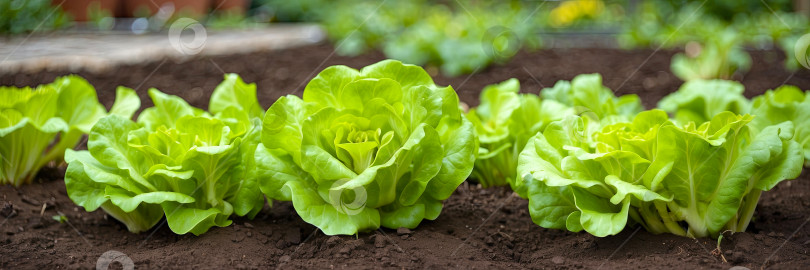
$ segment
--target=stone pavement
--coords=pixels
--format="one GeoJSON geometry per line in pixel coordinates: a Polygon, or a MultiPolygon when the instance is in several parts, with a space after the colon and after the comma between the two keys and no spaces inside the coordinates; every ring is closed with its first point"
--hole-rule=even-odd
{"type": "Polygon", "coordinates": [[[197,24],[197,31],[192,27],[180,28],[185,30],[179,31],[175,29],[154,33],[139,35],[123,32],[100,33],[86,32],[65,33],[57,32],[47,34],[6,38],[0,37],[0,74],[23,72],[30,73],[46,70],[67,70],[73,72],[84,70],[92,72],[105,72],[119,65],[146,63],[168,58],[180,60],[199,55],[207,56],[275,50],[318,43],[325,39],[325,33],[318,26],[309,24],[279,24],[260,28],[239,30],[213,30],[199,31],[202,26],[197,24]]]}

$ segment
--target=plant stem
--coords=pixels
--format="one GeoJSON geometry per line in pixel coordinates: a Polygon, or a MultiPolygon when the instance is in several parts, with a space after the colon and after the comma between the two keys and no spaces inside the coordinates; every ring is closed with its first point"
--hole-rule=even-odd
{"type": "Polygon", "coordinates": [[[669,232],[677,235],[686,236],[687,232],[675,221],[671,217],[670,211],[667,211],[667,207],[665,203],[659,202],[653,202],[658,213],[661,217],[663,221],[665,226],[669,232]]]}
{"type": "Polygon", "coordinates": [[[737,221],[736,228],[732,228],[737,232],[742,232],[746,229],[749,224],[762,192],[761,190],[754,188],[743,199],[743,204],[738,214],[739,219],[737,221]]]}
{"type": "Polygon", "coordinates": [[[655,212],[651,212],[649,208],[650,205],[645,205],[640,208],[642,216],[645,220],[648,227],[648,231],[653,232],[651,233],[658,234],[663,233],[669,231],[659,218],[660,216],[655,212]]]}

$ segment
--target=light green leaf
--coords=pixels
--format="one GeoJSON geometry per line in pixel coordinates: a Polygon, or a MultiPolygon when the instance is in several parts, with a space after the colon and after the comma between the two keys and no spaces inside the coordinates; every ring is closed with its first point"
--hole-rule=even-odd
{"type": "Polygon", "coordinates": [[[174,192],[151,192],[134,195],[124,190],[110,186],[107,186],[105,192],[105,196],[109,198],[110,202],[117,206],[125,212],[133,212],[141,203],[150,204],[160,204],[169,201],[181,203],[185,204],[194,202],[195,199],[187,195],[174,192]]]}
{"type": "Polygon", "coordinates": [[[345,85],[337,94],[337,98],[341,109],[346,108],[364,111],[364,107],[368,104],[371,99],[382,99],[388,104],[394,104],[402,100],[402,93],[400,84],[393,80],[385,78],[379,79],[362,79],[353,81],[345,85]]]}
{"type": "Polygon", "coordinates": [[[307,187],[301,182],[293,181],[285,183],[284,188],[289,189],[289,193],[296,211],[303,220],[316,226],[322,230],[326,235],[344,234],[348,235],[363,231],[373,230],[379,228],[380,224],[380,215],[377,209],[365,207],[354,207],[349,203],[340,202],[334,205],[325,201],[318,195],[317,191],[307,187]]]}
{"type": "Polygon", "coordinates": [[[264,111],[259,104],[256,95],[256,83],[247,84],[236,74],[231,73],[224,76],[225,79],[217,86],[211,96],[209,104],[209,111],[214,114],[222,113],[227,108],[231,107],[236,108],[243,112],[247,113],[250,118],[258,117],[262,117],[264,111]]]}
{"type": "Polygon", "coordinates": [[[461,124],[457,129],[451,131],[447,130],[442,136],[442,143],[444,150],[444,156],[441,169],[434,179],[429,182],[426,190],[431,197],[437,200],[446,200],[465,179],[469,176],[472,171],[476,157],[477,150],[479,146],[477,139],[473,136],[474,132],[472,124],[463,118],[461,124]]]}
{"type": "Polygon", "coordinates": [[[751,113],[756,116],[752,122],[752,127],[757,131],[765,129],[768,126],[775,125],[787,121],[793,122],[794,130],[794,135],[793,139],[801,146],[805,162],[805,167],[810,166],[810,94],[803,92],[794,86],[782,86],[774,90],[769,90],[764,94],[753,99],[753,108],[751,113]]]}
{"type": "Polygon", "coordinates": [[[541,181],[534,180],[530,175],[528,178],[524,177],[525,184],[528,188],[527,193],[529,199],[529,209],[530,215],[534,223],[544,228],[559,229],[563,229],[567,227],[566,222],[570,215],[578,210],[575,205],[573,195],[569,187],[550,187],[546,185],[541,181]]]}
{"type": "Polygon", "coordinates": [[[136,111],[140,108],[140,99],[135,91],[129,88],[119,86],[116,90],[116,99],[109,113],[118,115],[128,119],[132,117],[136,111]]]}
{"type": "Polygon", "coordinates": [[[742,94],[744,90],[744,86],[738,82],[723,80],[692,80],[685,83],[675,92],[665,97],[658,103],[658,107],[667,112],[674,115],[678,123],[685,124],[692,121],[698,124],[698,125],[708,121],[721,112],[726,111],[730,111],[737,114],[742,114],[750,112],[750,103],[742,94]]]}
{"type": "Polygon", "coordinates": [[[420,67],[415,65],[403,64],[401,62],[393,60],[384,60],[377,63],[364,67],[361,71],[361,76],[365,78],[384,78],[391,79],[397,82],[405,89],[416,86],[433,85],[433,81],[429,75],[420,67]]]}
{"type": "Polygon", "coordinates": [[[104,211],[117,220],[121,221],[131,233],[139,233],[148,230],[156,225],[163,217],[163,211],[159,205],[145,204],[130,212],[125,212],[115,205],[108,201],[101,205],[101,207],[104,211]]]}
{"type": "Polygon", "coordinates": [[[646,188],[645,186],[628,183],[613,175],[608,175],[604,181],[616,189],[616,194],[610,198],[610,202],[615,205],[619,204],[632,194],[632,197],[642,201],[648,202],[657,200],[667,202],[672,201],[672,197],[667,198],[646,188]]]}
{"type": "Polygon", "coordinates": [[[257,170],[257,177],[262,192],[270,199],[290,201],[291,198],[289,193],[284,193],[282,188],[287,182],[298,181],[307,181],[308,174],[297,166],[294,162],[291,157],[281,150],[275,149],[266,149],[262,143],[257,148],[255,155],[257,170]]]}
{"type": "Polygon", "coordinates": [[[338,100],[338,95],[348,83],[357,80],[360,76],[360,72],[346,66],[332,66],[325,69],[309,82],[305,88],[303,94],[303,100],[314,103],[319,107],[331,107],[342,108],[338,100]]]}
{"type": "Polygon", "coordinates": [[[54,109],[58,109],[58,115],[69,125],[78,129],[85,133],[89,132],[96,121],[105,115],[105,108],[98,101],[94,87],[81,77],[73,75],[59,78],[52,84],[54,88],[59,94],[57,105],[54,109]]]}
{"type": "Polygon", "coordinates": [[[383,210],[380,211],[382,226],[389,228],[400,228],[402,227],[412,229],[416,228],[425,216],[425,205],[421,204],[414,204],[416,205],[405,206],[396,208],[392,211],[388,212],[383,210]]]}
{"type": "Polygon", "coordinates": [[[109,200],[104,196],[105,192],[103,183],[98,183],[92,180],[89,175],[85,172],[84,165],[81,160],[91,160],[89,152],[83,151],[78,152],[68,149],[65,155],[65,159],[69,164],[66,171],[65,178],[66,189],[69,196],[73,202],[80,206],[84,207],[86,211],[93,211],[109,200]]]}
{"type": "Polygon", "coordinates": [[[563,81],[558,81],[553,88],[545,88],[540,93],[544,99],[550,99],[574,108],[579,113],[588,112],[593,113],[596,120],[614,115],[619,115],[631,117],[643,109],[641,105],[640,100],[636,95],[627,95],[620,97],[616,97],[610,89],[602,85],[602,79],[600,74],[582,74],[574,78],[571,82],[563,81]]]}
{"type": "Polygon", "coordinates": [[[185,234],[190,232],[196,235],[200,235],[206,232],[212,227],[216,226],[221,227],[230,226],[233,222],[227,218],[233,213],[232,206],[227,202],[219,207],[200,209],[184,204],[169,201],[161,204],[163,210],[166,214],[166,219],[169,226],[172,231],[178,234],[185,234]]]}
{"type": "Polygon", "coordinates": [[[172,128],[176,126],[175,121],[184,116],[200,116],[204,114],[202,110],[192,107],[180,97],[165,94],[154,88],[150,88],[148,92],[155,106],[144,110],[140,115],[137,122],[145,127],[149,130],[155,130],[160,126],[164,126],[167,128],[172,128]]]}
{"type": "Polygon", "coordinates": [[[604,237],[610,235],[615,235],[622,231],[627,223],[630,200],[628,197],[621,202],[621,205],[613,204],[606,199],[595,196],[591,193],[575,188],[571,191],[573,191],[576,206],[580,213],[580,223],[583,229],[595,236],[600,237],[604,237]]]}
{"type": "Polygon", "coordinates": [[[261,139],[262,143],[269,149],[280,148],[292,154],[300,163],[300,151],[303,138],[302,134],[301,127],[305,119],[306,112],[303,100],[295,96],[285,96],[278,99],[267,111],[263,119],[261,139]]]}

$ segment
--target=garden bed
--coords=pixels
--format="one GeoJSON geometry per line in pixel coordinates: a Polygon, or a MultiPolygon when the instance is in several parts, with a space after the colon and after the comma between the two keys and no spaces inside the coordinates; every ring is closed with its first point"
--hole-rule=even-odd
{"type": "MultiPolygon", "coordinates": [[[[301,220],[287,201],[267,207],[253,220],[236,218],[232,226],[212,229],[202,236],[174,235],[164,223],[146,233],[132,234],[121,224],[100,211],[89,213],[72,203],[66,194],[63,180],[64,168],[49,168],[42,171],[35,183],[16,189],[9,186],[0,187],[0,268],[92,268],[104,251],[117,250],[129,256],[138,268],[249,268],[287,267],[326,268],[600,268],[727,268],[738,265],[754,268],[764,266],[792,269],[810,266],[810,225],[806,224],[810,214],[810,176],[806,170],[797,180],[784,182],[762,196],[758,209],[747,232],[724,236],[718,253],[717,242],[709,239],[692,239],[669,235],[653,235],[642,230],[628,229],[616,236],[598,238],[588,234],[544,229],[531,222],[526,201],[514,195],[507,188],[483,189],[466,182],[446,201],[442,214],[434,221],[425,221],[415,230],[403,231],[384,229],[356,236],[327,236],[301,220]],[[67,217],[69,222],[61,224],[50,217],[61,213],[67,217]]],[[[259,100],[265,108],[283,94],[300,94],[307,81],[325,67],[338,64],[359,68],[383,59],[379,52],[351,58],[332,55],[332,46],[321,45],[272,52],[196,59],[181,63],[166,61],[120,68],[113,73],[79,73],[97,88],[100,100],[109,108],[114,100],[114,88],[119,85],[135,88],[141,96],[144,108],[152,105],[146,96],[146,88],[155,87],[169,94],[179,95],[194,106],[206,108],[210,93],[221,80],[223,72],[239,73],[245,81],[257,83],[259,100]]],[[[637,93],[647,108],[652,108],[666,94],[677,89],[681,82],[668,71],[672,51],[596,49],[557,49],[537,52],[522,52],[505,65],[486,68],[473,75],[450,78],[434,75],[437,84],[454,86],[462,100],[472,106],[478,105],[478,93],[484,86],[514,77],[520,80],[523,91],[535,92],[562,79],[569,80],[578,74],[598,72],[604,76],[604,84],[620,94],[637,93]]],[[[746,86],[746,96],[750,97],[783,84],[793,84],[805,89],[810,88],[810,72],[804,69],[795,74],[784,70],[781,53],[773,51],[752,51],[753,69],[738,79],[746,86]]],[[[0,75],[0,85],[33,85],[49,82],[67,72],[47,71],[38,73],[0,75]]]]}

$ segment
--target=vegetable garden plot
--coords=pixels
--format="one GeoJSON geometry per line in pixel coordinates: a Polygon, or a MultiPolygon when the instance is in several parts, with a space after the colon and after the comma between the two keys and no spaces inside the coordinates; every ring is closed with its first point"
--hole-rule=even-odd
{"type": "MultiPolygon", "coordinates": [[[[609,257],[611,252],[625,239],[615,238],[595,238],[580,234],[569,234],[559,231],[548,231],[528,222],[527,205],[504,190],[483,190],[463,186],[446,204],[442,214],[436,221],[428,222],[409,232],[405,230],[398,232],[389,230],[363,235],[357,241],[350,238],[331,238],[314,231],[313,227],[304,224],[296,218],[291,218],[290,204],[277,204],[273,208],[262,210],[266,218],[255,221],[237,219],[234,228],[216,229],[197,238],[183,236],[178,238],[164,230],[156,234],[158,243],[168,240],[171,246],[179,248],[183,244],[204,243],[208,240],[230,240],[229,236],[236,235],[232,243],[244,243],[249,233],[257,238],[259,233],[269,240],[267,244],[255,244],[260,247],[276,246],[272,260],[265,261],[252,259],[242,260],[249,265],[277,265],[288,260],[294,265],[315,265],[328,262],[330,258],[355,255],[360,258],[374,259],[384,266],[388,262],[394,265],[415,266],[424,263],[451,266],[457,263],[461,265],[480,266],[492,265],[504,267],[519,263],[540,266],[557,262],[570,266],[583,265],[598,266],[597,262],[609,257]],[[575,248],[556,253],[550,249],[542,248],[536,243],[546,243],[550,245],[556,242],[571,243],[575,248]],[[468,224],[469,217],[485,220],[493,213],[497,214],[480,229],[468,224]],[[283,224],[285,219],[290,221],[280,226],[262,224],[280,219],[283,224]],[[301,257],[293,250],[303,250],[301,257]],[[291,227],[298,229],[288,229],[290,223],[299,225],[291,227]],[[301,249],[296,248],[300,242],[304,242],[301,249]],[[442,242],[453,243],[446,248],[442,242]],[[522,224],[511,229],[510,224],[522,224]],[[425,247],[435,245],[439,250],[425,247]],[[308,258],[309,264],[300,258],[308,258]],[[460,263],[454,258],[463,258],[460,263]],[[499,209],[501,202],[506,206],[499,209]],[[585,255],[590,252],[597,255],[585,255]],[[523,240],[520,235],[527,235],[523,240]],[[305,240],[311,235],[310,241],[305,240]]],[[[712,261],[716,258],[702,249],[706,247],[710,250],[714,248],[713,244],[703,240],[697,243],[679,238],[650,235],[642,231],[633,236],[645,239],[655,239],[684,249],[692,256],[683,255],[672,262],[672,266],[688,263],[701,264],[703,259],[712,261]]],[[[726,237],[727,244],[736,244],[740,250],[751,249],[756,244],[746,245],[746,236],[761,234],[767,245],[776,246],[780,239],[777,232],[770,236],[755,225],[751,233],[726,237]]],[[[117,232],[121,225],[113,221],[104,221],[101,213],[94,213],[97,222],[107,224],[106,228],[117,232]]],[[[673,250],[649,249],[642,245],[635,245],[636,249],[657,254],[669,254],[673,250]]],[[[795,217],[784,219],[789,223],[801,218],[795,216],[807,207],[802,204],[791,213],[785,215],[795,217]]],[[[742,264],[754,264],[756,260],[736,257],[732,251],[728,257],[742,264]]],[[[788,250],[797,254],[801,254],[801,244],[791,241],[788,250]]],[[[58,230],[59,225],[53,221],[40,222],[42,226],[58,230]]],[[[787,192],[785,197],[804,203],[798,193],[787,192]]],[[[799,188],[796,192],[808,189],[799,180],[792,185],[799,188]]],[[[135,247],[127,249],[125,253],[143,254],[135,247]]],[[[780,262],[789,265],[803,260],[786,261],[783,257],[780,262]]],[[[54,194],[66,205],[70,208],[70,204],[64,201],[64,195],[54,194]]],[[[20,195],[15,205],[27,205],[20,195]]],[[[133,255],[141,264],[148,257],[133,255]]],[[[80,222],[81,218],[71,218],[68,212],[68,220],[74,223],[80,222]]],[[[627,231],[618,237],[630,236],[634,231],[627,231]]],[[[790,229],[785,228],[783,239],[789,236],[790,229]]],[[[254,253],[250,257],[263,258],[267,256],[254,253]]],[[[762,213],[758,216],[767,219],[773,217],[762,213]]],[[[95,235],[89,242],[100,242],[95,235]]],[[[161,258],[156,252],[150,260],[161,258]]],[[[133,242],[138,242],[148,237],[144,235],[133,242]]],[[[762,205],[768,207],[765,202],[769,200],[766,195],[762,205]]],[[[81,230],[95,227],[84,225],[81,230]]],[[[162,244],[147,244],[160,248],[162,244]]],[[[37,204],[47,199],[41,199],[32,204],[37,204]]],[[[32,210],[29,217],[36,217],[32,210]]],[[[356,259],[354,263],[360,263],[362,259],[356,259]]],[[[785,210],[794,208],[784,205],[785,210]]],[[[14,234],[25,234],[25,230],[14,234]]],[[[752,237],[748,241],[757,242],[752,237]]]]}

